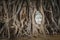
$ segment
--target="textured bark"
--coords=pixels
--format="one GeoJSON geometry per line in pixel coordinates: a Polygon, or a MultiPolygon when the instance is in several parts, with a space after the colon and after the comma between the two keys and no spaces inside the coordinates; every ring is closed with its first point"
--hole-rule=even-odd
{"type": "MultiPolygon", "coordinates": [[[[40,34],[43,35],[44,37],[46,37],[46,34],[53,34],[54,35],[54,34],[60,34],[60,3],[59,3],[59,0],[2,0],[0,1],[0,21],[1,23],[4,23],[4,26],[2,26],[2,28],[0,29],[0,34],[2,34],[2,36],[1,37],[8,37],[8,38],[11,38],[11,37],[19,37],[19,36],[24,36],[25,34],[26,36],[32,37],[32,36],[37,36],[40,35],[40,34]],[[41,21],[41,24],[36,23],[36,21],[35,21],[35,16],[37,11],[39,11],[41,14],[42,15],[42,21],[41,21]],[[6,34],[6,35],[3,34],[6,34]],[[6,35],[7,35],[7,36],[6,35]]],[[[2,25],[2,24],[1,25],[2,25]]]]}

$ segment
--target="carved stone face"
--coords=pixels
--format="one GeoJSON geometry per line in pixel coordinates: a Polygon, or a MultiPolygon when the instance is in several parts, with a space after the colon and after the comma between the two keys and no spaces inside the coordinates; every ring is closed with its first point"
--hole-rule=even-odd
{"type": "Polygon", "coordinates": [[[37,24],[41,24],[42,18],[42,14],[38,11],[36,11],[35,17],[35,21],[37,24]]]}

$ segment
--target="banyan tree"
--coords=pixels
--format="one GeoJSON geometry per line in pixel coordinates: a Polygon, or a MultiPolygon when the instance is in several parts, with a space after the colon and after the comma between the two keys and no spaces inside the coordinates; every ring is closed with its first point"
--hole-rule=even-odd
{"type": "Polygon", "coordinates": [[[60,2],[59,4],[60,1],[58,0],[0,0],[0,38],[7,38],[18,37],[25,36],[29,37],[40,36],[46,38],[46,35],[56,35],[60,34],[60,2]]]}

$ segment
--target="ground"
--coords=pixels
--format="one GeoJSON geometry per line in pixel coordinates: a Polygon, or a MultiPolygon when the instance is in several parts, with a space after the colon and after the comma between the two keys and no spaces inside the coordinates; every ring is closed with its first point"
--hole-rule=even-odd
{"type": "MultiPolygon", "coordinates": [[[[20,37],[22,38],[18,38],[8,39],[0,39],[1,40],[46,40],[44,38],[40,37],[32,37],[34,38],[27,37],[29,38],[25,37],[20,37]]],[[[60,35],[49,35],[51,36],[47,36],[47,40],[60,40],[60,35]]]]}

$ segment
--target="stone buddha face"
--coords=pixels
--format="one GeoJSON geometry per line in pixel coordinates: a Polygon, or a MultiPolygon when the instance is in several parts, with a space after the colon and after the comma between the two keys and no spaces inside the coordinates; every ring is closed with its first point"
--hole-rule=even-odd
{"type": "Polygon", "coordinates": [[[35,21],[37,24],[41,24],[42,18],[42,14],[38,11],[36,11],[35,17],[35,21]]]}

